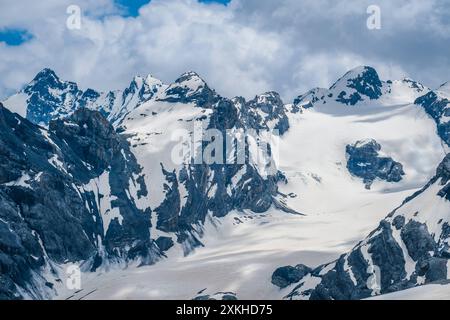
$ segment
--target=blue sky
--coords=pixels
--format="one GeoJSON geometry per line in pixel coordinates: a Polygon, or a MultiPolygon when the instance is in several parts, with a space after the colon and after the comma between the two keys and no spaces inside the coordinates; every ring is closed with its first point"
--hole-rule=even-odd
{"type": "Polygon", "coordinates": [[[224,4],[224,5],[228,4],[231,0],[199,0],[199,2],[210,3],[217,3],[224,4]]]}
{"type": "Polygon", "coordinates": [[[150,0],[115,0],[116,3],[125,8],[126,8],[128,14],[133,17],[138,16],[138,12],[139,8],[146,4],[150,2],[150,0]]]}
{"type": "MultiPolygon", "coordinates": [[[[149,0],[115,0],[115,1],[118,5],[123,7],[125,10],[125,16],[130,16],[134,17],[138,16],[138,11],[143,5],[147,4],[151,1],[149,0]]],[[[199,2],[206,3],[219,3],[224,5],[228,4],[231,0],[198,0],[199,2]]]]}
{"type": "Polygon", "coordinates": [[[167,0],[48,0],[41,2],[30,0],[1,0],[0,8],[0,99],[12,93],[31,80],[37,72],[46,67],[54,69],[61,78],[77,82],[83,88],[91,87],[98,90],[122,89],[128,85],[134,75],[151,74],[169,84],[185,71],[194,70],[222,95],[229,96],[241,95],[250,98],[257,94],[271,90],[279,91],[286,103],[313,87],[327,87],[348,70],[359,65],[370,65],[376,68],[383,80],[409,77],[433,88],[450,79],[450,2],[438,0],[377,0],[381,13],[381,30],[367,29],[367,8],[374,0],[233,0],[229,1],[167,0]],[[67,29],[67,7],[75,3],[81,8],[81,29],[67,29]]]}
{"type": "Polygon", "coordinates": [[[17,29],[11,28],[13,29],[3,28],[5,29],[0,29],[0,42],[3,42],[11,46],[17,46],[23,44],[23,43],[32,39],[32,35],[30,34],[25,30],[17,29]]]}

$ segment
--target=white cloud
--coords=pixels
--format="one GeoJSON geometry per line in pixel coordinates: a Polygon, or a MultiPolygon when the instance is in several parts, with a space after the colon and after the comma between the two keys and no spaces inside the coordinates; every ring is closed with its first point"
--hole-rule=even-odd
{"type": "Polygon", "coordinates": [[[126,18],[113,14],[118,12],[112,0],[57,0],[43,2],[4,0],[0,5],[0,27],[9,26],[26,28],[36,36],[33,40],[17,47],[9,47],[0,43],[0,97],[31,80],[35,73],[45,67],[51,67],[64,79],[77,81],[83,88],[90,87],[101,90],[124,88],[134,75],[150,73],[168,83],[187,70],[195,70],[220,93],[227,96],[242,95],[249,97],[267,90],[277,90],[288,100],[314,86],[328,86],[347,70],[360,64],[373,65],[385,79],[410,76],[431,85],[448,80],[450,43],[448,45],[448,18],[438,0],[378,1],[382,10],[382,30],[369,32],[366,27],[366,7],[374,1],[290,0],[279,1],[233,0],[229,7],[200,4],[195,0],[154,0],[140,10],[140,17],[126,18]],[[84,13],[81,30],[67,30],[66,25],[66,7],[75,1],[84,13]]]}

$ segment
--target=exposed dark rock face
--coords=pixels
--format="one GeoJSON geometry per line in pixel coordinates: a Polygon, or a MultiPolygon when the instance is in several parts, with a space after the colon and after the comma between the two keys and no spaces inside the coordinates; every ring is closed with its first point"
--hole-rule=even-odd
{"type": "Polygon", "coordinates": [[[178,181],[175,172],[169,172],[162,168],[163,172],[166,177],[167,183],[164,184],[164,188],[166,193],[166,197],[162,203],[159,207],[155,209],[155,212],[158,216],[157,229],[167,232],[175,232],[179,230],[180,222],[179,224],[180,200],[180,194],[178,190],[178,181]]]}
{"type": "MultiPolygon", "coordinates": [[[[94,233],[99,231],[91,213],[87,212],[83,203],[71,185],[73,180],[52,165],[49,160],[57,150],[52,143],[64,145],[56,136],[51,135],[51,140],[46,139],[38,127],[0,106],[1,146],[0,154],[2,166],[0,172],[0,200],[0,216],[2,223],[2,239],[6,240],[1,249],[1,282],[17,284],[25,289],[27,285],[32,286],[32,271],[43,267],[47,257],[57,262],[83,260],[89,258],[94,251],[95,245],[94,233]],[[84,233],[83,225],[87,227],[90,232],[84,233]]],[[[9,285],[0,287],[1,296],[10,298],[15,296],[20,297],[19,293],[9,285]]],[[[77,156],[71,153],[66,156],[70,161],[77,156]]],[[[33,295],[35,288],[31,287],[28,294],[33,295]]],[[[80,173],[88,174],[85,170],[80,173]]]]}
{"type": "Polygon", "coordinates": [[[89,164],[91,174],[98,176],[105,172],[109,173],[110,194],[117,198],[111,202],[111,209],[118,208],[120,215],[123,219],[122,223],[116,218],[112,221],[107,230],[102,230],[106,234],[103,242],[109,254],[121,257],[130,258],[124,248],[140,247],[138,256],[143,256],[146,263],[154,262],[155,257],[151,257],[156,248],[150,239],[149,230],[151,226],[150,221],[151,209],[141,210],[137,208],[133,198],[129,197],[127,193],[129,189],[131,180],[137,185],[139,190],[137,197],[147,196],[147,189],[142,179],[133,180],[133,174],[139,176],[141,170],[125,139],[115,132],[112,126],[100,113],[86,109],[80,109],[67,119],[57,120],[50,122],[50,131],[55,133],[60,139],[64,141],[83,162],[89,164]]]}
{"type": "Polygon", "coordinates": [[[285,112],[284,104],[281,99],[278,93],[274,92],[269,92],[257,96],[252,100],[246,103],[244,107],[241,108],[241,118],[246,128],[250,128],[256,130],[271,130],[273,129],[278,130],[280,135],[283,135],[289,128],[289,123],[288,118],[285,112]],[[271,128],[270,122],[276,122],[271,128]]]}
{"type": "Polygon", "coordinates": [[[156,244],[161,251],[162,252],[164,252],[170,249],[174,244],[174,243],[172,239],[173,238],[160,236],[156,240],[156,244]]]}
{"type": "Polygon", "coordinates": [[[450,145],[450,122],[447,117],[450,117],[450,101],[446,98],[442,97],[435,92],[431,91],[423,96],[416,99],[415,104],[422,106],[425,110],[435,121],[437,126],[437,130],[438,134],[444,142],[448,145],[450,145]]]}
{"type": "Polygon", "coordinates": [[[272,278],[271,283],[281,288],[284,288],[292,284],[300,281],[301,279],[312,271],[312,269],[304,265],[300,264],[294,267],[292,266],[288,266],[277,268],[273,274],[272,273],[272,278]]]}
{"type": "MultiPolygon", "coordinates": [[[[134,200],[125,195],[130,179],[141,172],[125,140],[115,132],[109,123],[97,112],[81,109],[77,111],[68,119],[51,122],[49,132],[43,129],[0,106],[0,126],[2,133],[0,137],[0,208],[0,232],[2,236],[0,242],[0,284],[0,298],[20,298],[24,295],[39,298],[48,294],[40,288],[39,283],[48,282],[39,275],[41,269],[54,263],[85,261],[94,261],[99,252],[106,251],[105,259],[140,259],[142,263],[151,263],[158,259],[160,251],[150,238],[150,209],[144,211],[137,209],[134,200]],[[122,218],[122,224],[116,219],[111,222],[108,229],[104,231],[102,211],[93,191],[86,190],[85,186],[105,172],[109,172],[110,193],[118,199],[110,204],[112,208],[117,207],[122,218]],[[15,285],[21,288],[20,293],[15,285]]],[[[140,184],[141,195],[146,193],[145,185],[140,184]]],[[[53,270],[55,279],[58,273],[53,270]]]]}
{"type": "Polygon", "coordinates": [[[319,266],[308,275],[299,281],[298,284],[286,298],[291,299],[362,299],[374,295],[388,293],[413,287],[425,283],[444,280],[448,279],[447,266],[449,262],[448,245],[450,234],[448,226],[449,218],[444,212],[428,212],[435,201],[448,201],[449,187],[449,172],[450,155],[447,155],[438,168],[435,176],[424,188],[405,200],[401,206],[388,215],[368,237],[357,245],[349,252],[343,255],[336,261],[326,265],[319,266]],[[306,280],[315,279],[316,285],[308,286],[306,280]],[[433,190],[433,186],[439,186],[440,190],[437,195],[433,190]],[[439,217],[430,218],[434,215],[439,217]]]}
{"type": "Polygon", "coordinates": [[[358,177],[363,178],[366,188],[369,189],[371,185],[376,178],[390,182],[399,182],[404,174],[403,167],[400,163],[395,161],[389,157],[380,157],[379,152],[381,149],[381,145],[371,138],[370,140],[358,141],[352,145],[347,145],[346,152],[348,156],[347,167],[350,173],[358,177]]]}
{"type": "Polygon", "coordinates": [[[349,90],[339,92],[336,101],[349,105],[355,105],[357,102],[362,101],[364,96],[369,98],[370,100],[377,99],[382,95],[382,84],[375,69],[371,67],[365,66],[360,69],[349,71],[330,88],[330,90],[339,89],[344,83],[349,90]]]}
{"type": "Polygon", "coordinates": [[[187,72],[181,76],[172,84],[166,89],[163,97],[159,98],[159,100],[173,103],[193,103],[200,107],[209,108],[218,101],[219,97],[214,90],[210,89],[208,85],[202,80],[196,72],[187,72]]]}
{"type": "Polygon", "coordinates": [[[401,229],[401,237],[408,251],[409,256],[416,261],[421,257],[426,256],[430,251],[434,252],[437,248],[434,240],[431,236],[427,228],[426,224],[411,220],[401,229]]]}
{"type": "Polygon", "coordinates": [[[90,164],[97,175],[101,174],[109,166],[113,159],[125,145],[118,137],[110,124],[100,113],[85,109],[75,113],[68,120],[62,119],[51,121],[49,125],[49,130],[57,135],[61,139],[67,142],[71,149],[85,162],[90,164]]]}

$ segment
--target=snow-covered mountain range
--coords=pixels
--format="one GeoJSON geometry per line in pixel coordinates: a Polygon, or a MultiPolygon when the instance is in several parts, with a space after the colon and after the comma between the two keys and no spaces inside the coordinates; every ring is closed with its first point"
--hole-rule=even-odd
{"type": "Polygon", "coordinates": [[[24,88],[4,101],[0,107],[0,245],[0,298],[162,298],[231,297],[241,299],[293,298],[330,299],[359,299],[450,279],[448,261],[450,211],[447,183],[450,177],[447,153],[450,142],[450,87],[447,83],[434,90],[410,79],[382,81],[372,67],[358,67],[348,72],[328,88],[314,88],[286,105],[277,92],[264,93],[247,102],[243,97],[225,98],[214,90],[195,72],[187,72],[168,85],[150,76],[134,78],[127,89],[107,92],[80,89],[76,83],[61,80],[51,69],[44,69],[24,88]],[[248,132],[242,154],[216,137],[197,135],[196,128],[226,137],[248,132]],[[74,264],[81,268],[83,288],[74,293],[65,286],[66,267],[74,264]],[[196,161],[196,155],[210,150],[212,145],[223,146],[210,154],[217,162],[196,161]]]}
{"type": "Polygon", "coordinates": [[[98,111],[108,119],[111,123],[116,124],[120,122],[126,114],[144,102],[152,98],[163,86],[162,82],[149,75],[145,77],[135,76],[127,89],[122,90],[118,90],[107,92],[98,92],[92,89],[83,90],[79,89],[77,83],[60,80],[53,70],[47,68],[39,72],[31,82],[17,94],[4,101],[5,105],[20,115],[39,125],[48,126],[50,120],[66,116],[83,107],[98,111]]]}

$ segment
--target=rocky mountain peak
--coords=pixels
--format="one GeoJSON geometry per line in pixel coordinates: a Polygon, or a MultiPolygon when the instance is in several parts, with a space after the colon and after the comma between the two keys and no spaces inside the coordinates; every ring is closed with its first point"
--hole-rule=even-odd
{"type": "Polygon", "coordinates": [[[368,66],[358,66],[348,71],[331,86],[330,89],[338,87],[342,85],[352,87],[353,89],[355,81],[360,81],[361,84],[365,84],[367,86],[376,86],[381,84],[381,81],[376,70],[372,67],[368,66]]]}
{"type": "Polygon", "coordinates": [[[269,91],[269,92],[264,93],[256,96],[255,101],[256,99],[256,103],[261,104],[270,104],[279,106],[284,105],[279,94],[277,92],[273,91],[269,91]]]}
{"type": "Polygon", "coordinates": [[[184,73],[173,83],[167,88],[162,96],[159,100],[175,103],[177,102],[182,103],[194,103],[198,106],[208,108],[212,108],[213,104],[218,101],[219,97],[196,72],[190,71],[185,73],[184,73]]]}
{"type": "Polygon", "coordinates": [[[184,72],[175,82],[180,83],[187,81],[192,81],[190,80],[204,82],[204,80],[200,77],[198,73],[194,71],[186,71],[188,72],[184,72]]]}
{"type": "Polygon", "coordinates": [[[35,82],[45,80],[55,80],[59,81],[59,79],[54,70],[53,70],[49,68],[45,68],[43,69],[37,73],[33,80],[35,82]]]}
{"type": "Polygon", "coordinates": [[[368,66],[360,66],[349,71],[329,88],[337,95],[336,101],[349,105],[354,105],[358,102],[364,100],[363,96],[370,99],[370,100],[377,99],[382,95],[382,83],[375,69],[368,66]]]}

